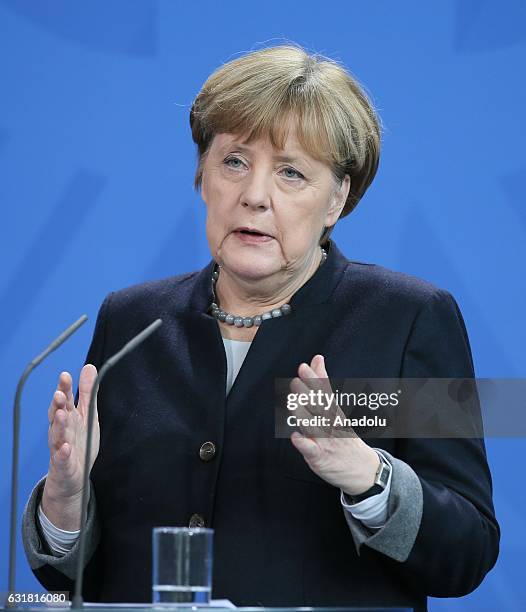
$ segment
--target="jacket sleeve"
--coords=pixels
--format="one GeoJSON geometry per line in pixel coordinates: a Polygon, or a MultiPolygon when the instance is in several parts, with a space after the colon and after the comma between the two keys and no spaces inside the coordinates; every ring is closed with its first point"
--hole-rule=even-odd
{"type": "MultiPolygon", "coordinates": [[[[402,558],[389,560],[402,579],[420,587],[423,594],[436,597],[457,597],[470,593],[481,583],[485,575],[494,565],[498,556],[500,533],[492,501],[492,482],[483,437],[452,438],[401,438],[396,441],[396,457],[407,464],[418,478],[422,494],[422,513],[411,550],[402,558]]],[[[437,290],[423,305],[414,321],[404,354],[401,376],[405,378],[474,378],[473,362],[465,325],[456,301],[447,291],[437,290]]],[[[382,551],[382,530],[365,543],[368,547],[382,551]]]]}
{"type": "MultiPolygon", "coordinates": [[[[70,552],[62,557],[54,557],[41,531],[37,515],[38,505],[41,499],[45,482],[44,477],[33,489],[23,515],[22,526],[22,538],[27,560],[37,580],[49,591],[68,591],[72,600],[75,587],[76,566],[78,555],[78,540],[70,552]]],[[[86,556],[83,585],[83,598],[87,601],[98,601],[99,587],[101,583],[100,544],[100,534],[101,526],[98,521],[96,507],[96,492],[93,484],[90,480],[90,497],[86,527],[86,556]]],[[[98,369],[105,360],[105,333],[107,322],[107,313],[111,296],[110,294],[104,301],[99,311],[92,341],[85,362],[95,365],[98,369]]]]}
{"type": "MultiPolygon", "coordinates": [[[[62,556],[53,555],[41,530],[40,523],[37,516],[37,510],[41,499],[45,481],[45,476],[37,483],[31,494],[24,511],[22,521],[22,539],[27,559],[33,572],[40,582],[49,591],[69,591],[70,600],[73,596],[78,556],[79,539],[68,553],[62,556]]],[[[100,530],[96,514],[96,503],[93,486],[90,481],[90,495],[86,525],[86,552],[85,556],[87,567],[91,568],[90,563],[98,546],[100,538],[100,530]]],[[[93,569],[90,569],[89,574],[94,574],[93,569]]]]}
{"type": "Polygon", "coordinates": [[[423,507],[422,488],[418,477],[412,468],[405,462],[387,452],[385,449],[380,449],[392,465],[390,492],[388,497],[387,520],[380,529],[372,529],[355,517],[349,511],[345,512],[345,518],[350,529],[357,553],[360,557],[363,544],[397,561],[405,561],[409,554],[414,544],[421,520],[423,507]]]}

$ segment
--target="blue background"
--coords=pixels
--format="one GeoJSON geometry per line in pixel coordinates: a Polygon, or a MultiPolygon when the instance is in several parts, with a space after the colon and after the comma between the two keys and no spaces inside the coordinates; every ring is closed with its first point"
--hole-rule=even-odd
{"type": "MultiPolygon", "coordinates": [[[[256,3],[107,0],[95,2],[0,0],[0,239],[0,399],[1,409],[0,484],[0,590],[7,588],[8,503],[9,497],[11,406],[17,379],[27,361],[80,314],[87,312],[91,321],[32,375],[23,399],[20,505],[24,503],[34,482],[47,471],[47,408],[59,372],[65,368],[78,377],[102,298],[111,290],[145,280],[200,268],[210,259],[205,239],[203,203],[192,189],[195,155],[188,125],[188,108],[207,76],[222,63],[245,51],[292,40],[342,61],[368,88],[385,124],[383,154],[378,177],[355,212],[339,224],[333,236],[348,258],[374,262],[428,279],[452,292],[461,306],[469,332],[479,377],[524,377],[526,222],[524,192],[526,157],[524,153],[526,4],[520,0],[446,0],[440,3],[404,2],[291,2],[284,0],[256,3]]],[[[459,600],[430,600],[431,610],[523,610],[526,606],[524,571],[526,493],[521,460],[526,450],[524,438],[486,441],[494,480],[496,512],[503,529],[499,563],[476,592],[459,600]]],[[[18,547],[18,588],[26,590],[40,589],[18,547]]]]}

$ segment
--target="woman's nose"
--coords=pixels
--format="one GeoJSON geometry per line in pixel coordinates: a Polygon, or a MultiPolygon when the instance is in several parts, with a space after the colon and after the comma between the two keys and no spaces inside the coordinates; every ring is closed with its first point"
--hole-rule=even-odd
{"type": "Polygon", "coordinates": [[[241,194],[241,203],[243,206],[257,209],[265,209],[270,207],[271,199],[271,177],[264,171],[257,171],[253,170],[243,181],[243,188],[241,194]]]}

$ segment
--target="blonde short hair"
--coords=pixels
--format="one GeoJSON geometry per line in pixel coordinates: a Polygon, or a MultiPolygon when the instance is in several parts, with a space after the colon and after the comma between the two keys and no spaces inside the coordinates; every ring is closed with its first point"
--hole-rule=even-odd
{"type": "MultiPolygon", "coordinates": [[[[355,208],[374,178],[379,162],[381,129],[379,119],[365,92],[353,76],[334,60],[308,53],[299,46],[286,45],[267,48],[246,54],[221,66],[207,79],[192,106],[190,118],[193,139],[198,148],[198,165],[195,176],[195,188],[200,188],[203,162],[214,136],[219,133],[246,134],[248,141],[267,136],[275,147],[283,149],[291,120],[295,123],[297,138],[304,149],[313,157],[327,163],[331,168],[335,179],[341,181],[347,173],[351,180],[350,191],[340,217],[346,216],[355,208]]],[[[332,228],[326,228],[320,240],[321,245],[329,237],[332,228]]]]}

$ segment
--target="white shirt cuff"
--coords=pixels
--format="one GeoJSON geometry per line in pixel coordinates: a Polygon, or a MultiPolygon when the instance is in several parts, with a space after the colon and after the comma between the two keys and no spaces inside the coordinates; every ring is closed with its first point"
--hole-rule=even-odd
{"type": "Polygon", "coordinates": [[[73,547],[80,534],[80,530],[76,531],[69,531],[63,530],[57,527],[47,518],[42,509],[41,502],[38,507],[38,516],[43,534],[52,552],[57,556],[61,556],[67,554],[73,547]]]}
{"type": "MultiPolygon", "coordinates": [[[[384,526],[388,517],[388,501],[391,485],[392,470],[391,470],[386,487],[382,492],[355,504],[348,503],[344,493],[341,490],[341,502],[344,510],[363,523],[366,527],[378,529],[384,526]]],[[[373,449],[385,459],[386,463],[391,464],[385,455],[378,449],[373,449]]]]}

